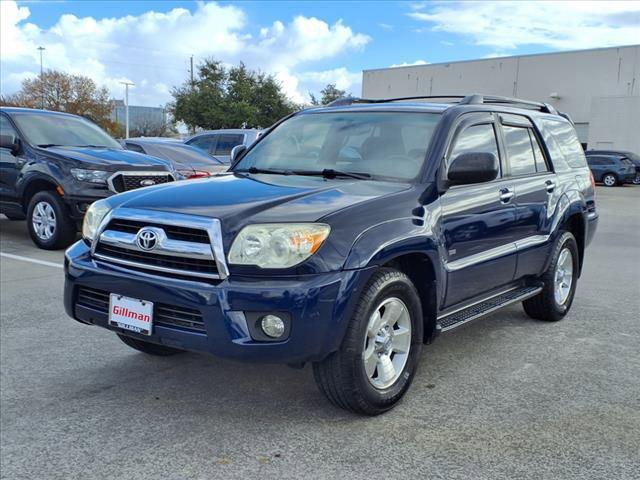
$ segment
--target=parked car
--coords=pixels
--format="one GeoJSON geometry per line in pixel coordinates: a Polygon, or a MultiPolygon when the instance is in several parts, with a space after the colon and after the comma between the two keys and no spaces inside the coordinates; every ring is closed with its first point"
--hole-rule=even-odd
{"type": "Polygon", "coordinates": [[[175,179],[176,174],[170,163],[163,160],[128,151],[95,124],[81,117],[64,113],[30,109],[1,107],[0,115],[0,212],[14,220],[26,218],[29,233],[36,246],[45,249],[57,249],[69,246],[76,238],[78,229],[88,207],[93,201],[117,193],[145,186],[169,182],[175,179]]]}
{"type": "Polygon", "coordinates": [[[621,168],[624,166],[628,167],[629,165],[625,159],[633,163],[635,170],[635,175],[631,183],[636,185],[640,185],[640,156],[632,152],[624,151],[602,150],[590,150],[585,153],[590,166],[594,163],[592,170],[596,176],[594,169],[600,173],[605,171],[605,167],[612,165],[612,171],[607,173],[611,176],[606,180],[611,184],[609,185],[604,181],[604,177],[600,177],[605,185],[612,186],[622,181],[618,175],[613,170],[613,166],[621,168]]]}
{"type": "Polygon", "coordinates": [[[92,204],[85,220],[82,239],[67,250],[65,309],[77,321],[111,329],[127,346],[152,355],[171,355],[188,349],[252,362],[280,362],[296,366],[311,362],[318,387],[334,405],[371,416],[393,408],[410,386],[419,363],[422,345],[443,332],[515,302],[522,302],[528,316],[545,321],[560,321],[570,310],[585,257],[585,247],[591,242],[598,220],[592,179],[572,123],[546,104],[472,94],[455,104],[346,99],[333,105],[299,112],[272,127],[252,147],[235,147],[231,174],[124,193],[92,204]]]}
{"type": "Polygon", "coordinates": [[[171,162],[176,170],[184,177],[189,179],[207,177],[213,174],[223,172],[227,170],[229,166],[222,161],[198,148],[175,141],[160,139],[136,138],[127,139],[123,142],[126,149],[154,156],[171,162]]]}
{"type": "Polygon", "coordinates": [[[199,148],[221,160],[225,163],[229,165],[231,151],[235,146],[240,145],[250,146],[261,134],[263,130],[253,129],[225,129],[221,130],[214,130],[201,132],[185,140],[186,144],[199,148]]]}

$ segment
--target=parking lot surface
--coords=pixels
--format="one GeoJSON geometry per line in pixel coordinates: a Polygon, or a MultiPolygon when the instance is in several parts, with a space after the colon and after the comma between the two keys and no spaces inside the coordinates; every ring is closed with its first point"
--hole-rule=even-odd
{"type": "Polygon", "coordinates": [[[44,252],[32,246],[23,223],[0,218],[0,250],[5,254],[43,261],[39,264],[9,256],[0,256],[0,443],[0,471],[5,479],[106,479],[320,478],[627,479],[640,477],[640,187],[629,187],[597,190],[600,228],[589,250],[571,313],[560,323],[540,323],[525,316],[519,304],[444,335],[424,349],[419,374],[403,402],[391,412],[376,418],[358,417],[332,407],[316,389],[309,366],[299,371],[278,365],[245,364],[189,353],[167,358],[150,357],[126,347],[112,332],[79,324],[67,317],[62,306],[63,252],[44,252]]]}

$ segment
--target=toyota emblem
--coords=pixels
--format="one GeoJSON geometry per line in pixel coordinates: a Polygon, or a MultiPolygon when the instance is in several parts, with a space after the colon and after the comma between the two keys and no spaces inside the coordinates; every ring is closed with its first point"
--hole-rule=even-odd
{"type": "Polygon", "coordinates": [[[139,182],[140,186],[144,187],[149,186],[155,185],[156,183],[154,180],[150,179],[144,179],[139,182]]]}
{"type": "Polygon", "coordinates": [[[158,235],[154,229],[146,227],[139,230],[136,236],[136,244],[140,249],[145,251],[149,251],[154,249],[158,243],[158,235]]]}

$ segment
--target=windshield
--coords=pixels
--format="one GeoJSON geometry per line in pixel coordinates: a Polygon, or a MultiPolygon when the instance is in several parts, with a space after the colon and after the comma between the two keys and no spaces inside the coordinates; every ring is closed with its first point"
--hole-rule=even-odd
{"type": "Polygon", "coordinates": [[[121,145],[95,124],[80,117],[42,113],[13,113],[12,117],[30,145],[45,146],[92,146],[118,149],[122,149],[121,145]]]}
{"type": "Polygon", "coordinates": [[[328,169],[341,172],[366,174],[370,176],[402,181],[410,180],[417,176],[424,161],[427,149],[441,115],[434,113],[398,112],[341,112],[337,113],[311,113],[298,115],[284,122],[262,140],[239,162],[234,171],[240,171],[252,169],[298,172],[321,172],[328,169]]]}

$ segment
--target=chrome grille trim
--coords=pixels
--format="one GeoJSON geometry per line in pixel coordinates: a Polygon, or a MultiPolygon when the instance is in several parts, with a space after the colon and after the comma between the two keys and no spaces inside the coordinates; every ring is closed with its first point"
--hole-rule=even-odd
{"type": "Polygon", "coordinates": [[[91,246],[91,252],[92,256],[106,262],[110,262],[126,266],[165,273],[198,278],[218,279],[223,280],[229,276],[222,240],[221,224],[218,219],[150,210],[127,208],[122,207],[110,211],[102,221],[91,246]],[[136,221],[142,223],[148,222],[163,225],[180,226],[205,230],[209,236],[210,244],[204,244],[163,238],[162,248],[157,247],[152,251],[156,254],[215,261],[217,269],[216,274],[189,271],[157,266],[152,264],[115,258],[96,253],[97,245],[104,241],[105,244],[133,250],[138,250],[135,245],[135,235],[122,232],[110,231],[106,229],[112,219],[119,219],[136,221]]]}
{"type": "MultiPolygon", "coordinates": [[[[214,260],[212,249],[210,245],[202,243],[196,243],[170,239],[163,235],[159,237],[158,245],[153,249],[153,254],[172,256],[177,255],[181,257],[192,258],[203,260],[214,260]]],[[[136,242],[136,235],[119,231],[107,230],[100,235],[100,243],[110,245],[135,251],[139,251],[136,242]]]]}
{"type": "MultiPolygon", "coordinates": [[[[169,180],[169,182],[175,181],[175,176],[169,171],[132,171],[127,170],[123,171],[116,171],[107,179],[107,183],[110,191],[117,193],[122,193],[115,188],[114,181],[119,175],[126,176],[137,176],[164,177],[166,176],[169,180]]],[[[126,189],[123,191],[131,191],[126,189]]],[[[167,183],[166,181],[161,184],[167,183]]]]}

